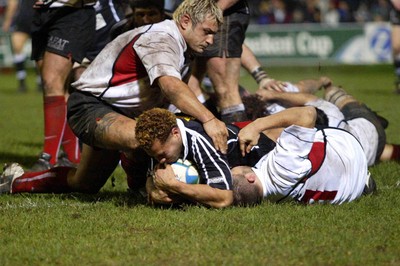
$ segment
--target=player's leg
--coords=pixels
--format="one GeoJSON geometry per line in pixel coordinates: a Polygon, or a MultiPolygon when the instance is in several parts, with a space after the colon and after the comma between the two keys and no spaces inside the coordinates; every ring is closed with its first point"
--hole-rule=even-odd
{"type": "Polygon", "coordinates": [[[21,193],[25,192],[32,193],[63,193],[72,192],[95,193],[101,189],[118,164],[119,160],[119,152],[117,151],[95,149],[85,144],[82,153],[82,160],[78,167],[55,167],[47,170],[35,172],[27,172],[22,174],[18,173],[10,173],[20,175],[13,179],[12,182],[10,192],[13,193],[21,193]]]}
{"type": "Polygon", "coordinates": [[[236,121],[243,121],[247,120],[243,103],[242,102],[239,91],[239,80],[241,63],[240,62],[240,58],[212,57],[207,62],[207,72],[213,84],[217,99],[217,103],[221,113],[221,119],[225,122],[230,123],[236,121]]]}
{"type": "Polygon", "coordinates": [[[16,77],[19,85],[18,90],[18,92],[25,92],[27,91],[26,82],[26,78],[27,74],[25,66],[26,59],[27,57],[25,53],[24,52],[24,48],[25,44],[29,38],[28,34],[24,32],[13,32],[11,36],[11,41],[14,57],[14,63],[16,71],[16,77]]]}
{"type": "Polygon", "coordinates": [[[359,141],[363,144],[365,153],[371,165],[378,162],[386,144],[386,134],[384,129],[385,119],[379,116],[365,105],[365,104],[359,101],[351,95],[347,94],[347,92],[341,88],[330,86],[325,90],[325,96],[328,100],[336,105],[340,109],[348,123],[352,123],[355,132],[358,136],[359,141]],[[358,118],[363,118],[363,120],[353,120],[358,118]]]}
{"type": "MultiPolygon", "coordinates": [[[[85,51],[89,48],[93,39],[95,31],[95,14],[94,9],[78,9],[65,7],[48,11],[45,14],[38,10],[35,14],[32,35],[32,58],[36,60],[40,68],[43,81],[44,97],[45,136],[43,153],[33,168],[34,170],[47,169],[52,166],[57,162],[61,141],[63,138],[65,130],[68,126],[66,122],[66,100],[65,83],[72,67],[74,61],[81,62],[85,55],[85,51]]],[[[72,137],[69,141],[73,147],[77,147],[77,138],[72,134],[68,135],[72,137]]],[[[75,158],[67,157],[71,161],[75,158]]],[[[68,156],[75,153],[69,153],[68,156]]]]}
{"type": "Polygon", "coordinates": [[[346,91],[339,87],[335,86],[330,86],[325,89],[324,95],[324,99],[336,105],[340,109],[342,109],[344,105],[345,105],[352,102],[358,102],[353,96],[349,95],[346,91]]]}
{"type": "Polygon", "coordinates": [[[127,180],[128,186],[131,192],[139,191],[145,188],[147,176],[148,174],[148,170],[154,168],[153,163],[155,162],[141,149],[137,149],[127,152],[121,153],[121,165],[125,172],[127,176],[127,180]]]}
{"type": "Polygon", "coordinates": [[[214,38],[214,43],[207,48],[199,57],[208,58],[206,65],[207,69],[207,73],[213,84],[217,100],[217,104],[223,121],[229,123],[236,121],[243,121],[247,120],[245,109],[240,97],[239,88],[239,80],[241,63],[242,47],[250,17],[248,11],[245,1],[240,1],[224,13],[224,22],[219,28],[218,32],[214,38]]]}
{"type": "Polygon", "coordinates": [[[116,150],[109,150],[94,148],[90,146],[83,144],[82,152],[81,157],[81,161],[75,173],[71,171],[68,175],[68,179],[67,179],[69,188],[73,191],[76,191],[88,193],[95,193],[99,191],[104,185],[107,180],[111,175],[117,166],[119,162],[120,158],[120,152],[116,150]]]}
{"type": "Polygon", "coordinates": [[[56,164],[61,141],[67,124],[66,119],[66,103],[64,87],[65,82],[69,74],[72,64],[71,59],[49,52],[45,52],[42,63],[41,68],[44,92],[44,140],[43,153],[38,161],[32,168],[33,171],[43,170],[56,164]],[[48,165],[46,166],[46,161],[48,161],[48,165]]]}
{"type": "Polygon", "coordinates": [[[386,144],[382,153],[380,157],[380,161],[391,161],[391,160],[395,161],[400,162],[400,145],[396,144],[386,144]]]}

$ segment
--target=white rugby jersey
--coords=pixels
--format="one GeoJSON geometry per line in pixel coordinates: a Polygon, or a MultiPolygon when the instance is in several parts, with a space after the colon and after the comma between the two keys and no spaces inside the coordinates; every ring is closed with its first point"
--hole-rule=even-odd
{"type": "Polygon", "coordinates": [[[263,157],[253,169],[256,174],[261,181],[263,188],[264,198],[274,201],[280,200],[286,196],[305,203],[324,202],[335,204],[352,201],[361,196],[369,175],[367,161],[360,144],[355,137],[344,130],[331,128],[320,130],[305,128],[293,125],[284,130],[278,140],[275,149],[263,157]]]}
{"type": "MultiPolygon", "coordinates": [[[[355,136],[361,144],[368,161],[368,165],[371,166],[375,164],[378,147],[378,143],[379,139],[378,133],[375,127],[371,122],[364,118],[355,118],[350,120],[346,120],[343,114],[337,106],[325,100],[321,99],[317,99],[316,101],[312,101],[305,104],[309,106],[313,106],[323,111],[327,115],[329,122],[329,127],[341,128],[349,132],[355,136]]],[[[267,108],[270,113],[276,113],[287,108],[275,103],[267,108]]],[[[285,92],[299,92],[299,89],[293,83],[285,82],[288,84],[285,88],[285,92]]]]}
{"type": "Polygon", "coordinates": [[[368,161],[368,165],[371,166],[375,164],[377,154],[379,138],[378,133],[375,126],[371,122],[364,118],[354,118],[350,120],[346,120],[343,114],[337,106],[327,101],[322,99],[318,99],[317,101],[310,102],[305,105],[314,106],[324,111],[327,116],[329,120],[329,126],[343,129],[349,132],[354,135],[361,144],[368,161]]]}
{"type": "Polygon", "coordinates": [[[71,84],[78,90],[89,92],[121,110],[125,114],[134,117],[142,111],[154,107],[166,107],[168,102],[158,86],[154,81],[161,76],[171,76],[185,81],[189,73],[189,61],[184,54],[187,49],[186,43],[175,22],[171,20],[165,20],[159,23],[143,26],[124,33],[119,36],[107,45],[84,72],[78,81],[71,84]]]}

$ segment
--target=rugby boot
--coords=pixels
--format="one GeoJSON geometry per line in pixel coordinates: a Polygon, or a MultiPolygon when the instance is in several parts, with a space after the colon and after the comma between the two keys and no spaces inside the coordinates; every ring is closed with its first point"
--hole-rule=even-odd
{"type": "Polygon", "coordinates": [[[3,172],[0,177],[0,194],[5,193],[11,193],[11,186],[14,180],[24,174],[24,171],[22,167],[17,163],[13,163],[9,164],[5,164],[3,170],[3,172]]]}
{"type": "Polygon", "coordinates": [[[39,155],[39,158],[31,168],[30,171],[37,172],[47,170],[53,167],[53,166],[50,162],[51,156],[50,154],[43,152],[39,155]]]}

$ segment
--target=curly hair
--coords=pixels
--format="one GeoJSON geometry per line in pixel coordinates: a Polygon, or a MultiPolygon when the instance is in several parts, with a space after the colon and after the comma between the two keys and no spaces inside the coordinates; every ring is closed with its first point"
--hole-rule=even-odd
{"type": "Polygon", "coordinates": [[[215,19],[218,25],[223,24],[223,19],[222,10],[218,6],[216,0],[184,0],[178,7],[173,14],[173,19],[176,23],[181,19],[183,15],[188,14],[192,21],[194,27],[199,23],[204,22],[208,14],[215,19]]]}
{"type": "Polygon", "coordinates": [[[136,120],[137,124],[136,125],[135,132],[136,138],[139,143],[140,147],[147,151],[150,150],[155,140],[158,139],[162,144],[166,141],[173,127],[177,126],[176,117],[173,113],[165,109],[159,108],[153,108],[142,113],[136,120]]]}

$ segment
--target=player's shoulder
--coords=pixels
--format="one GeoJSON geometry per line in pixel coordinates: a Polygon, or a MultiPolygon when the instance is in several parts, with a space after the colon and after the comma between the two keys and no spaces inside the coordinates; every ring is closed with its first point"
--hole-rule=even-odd
{"type": "Polygon", "coordinates": [[[186,119],[182,118],[179,120],[181,120],[185,128],[187,128],[189,130],[200,133],[201,135],[204,131],[204,127],[203,129],[202,122],[201,124],[198,120],[190,119],[186,119]]]}

